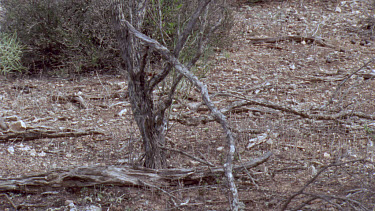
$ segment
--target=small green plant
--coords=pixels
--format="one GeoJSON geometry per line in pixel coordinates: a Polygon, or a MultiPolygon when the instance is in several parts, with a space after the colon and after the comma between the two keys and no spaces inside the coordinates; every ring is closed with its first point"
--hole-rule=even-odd
{"type": "Polygon", "coordinates": [[[22,65],[21,61],[22,53],[23,53],[23,49],[22,45],[18,42],[16,33],[12,34],[2,33],[0,33],[0,72],[3,74],[16,71],[22,72],[21,71],[27,69],[22,65]]]}
{"type": "Polygon", "coordinates": [[[370,137],[373,142],[375,142],[375,131],[371,128],[366,125],[365,124],[364,129],[365,131],[368,136],[370,137]]]}

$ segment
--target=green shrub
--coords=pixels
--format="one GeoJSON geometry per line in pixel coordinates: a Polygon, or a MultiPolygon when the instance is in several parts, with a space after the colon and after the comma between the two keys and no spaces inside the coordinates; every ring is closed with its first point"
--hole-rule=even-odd
{"type": "MultiPolygon", "coordinates": [[[[1,24],[1,29],[8,33],[17,33],[20,42],[25,48],[22,57],[22,64],[27,67],[29,73],[83,73],[95,71],[105,71],[120,69],[122,62],[116,38],[108,14],[112,13],[111,0],[0,0],[0,4],[4,7],[5,14],[1,24]]],[[[150,0],[150,6],[146,16],[145,25],[142,32],[165,44],[169,49],[173,49],[179,35],[198,4],[200,0],[150,0]]],[[[189,39],[180,55],[181,61],[187,61],[193,56],[198,43],[197,39],[200,28],[195,28],[193,34],[189,39]]],[[[224,45],[220,38],[229,33],[229,28],[222,27],[222,31],[216,35],[210,45],[224,45]]],[[[212,14],[207,15],[209,24],[216,20],[214,9],[212,14]]],[[[155,61],[159,60],[158,55],[155,55],[155,61]]]]}
{"type": "Polygon", "coordinates": [[[99,0],[37,0],[0,0],[0,2],[5,9],[5,17],[2,24],[2,29],[8,32],[17,32],[20,41],[26,48],[22,58],[23,64],[29,68],[29,72],[33,73],[43,71],[50,73],[57,70],[69,73],[80,73],[100,70],[104,71],[114,69],[118,66],[120,59],[119,54],[114,44],[111,27],[103,15],[110,9],[109,4],[105,4],[99,0]]]}
{"type": "Polygon", "coordinates": [[[23,49],[19,42],[18,43],[17,37],[15,33],[13,34],[0,33],[0,72],[4,74],[15,71],[21,71],[25,70],[25,67],[21,64],[21,60],[22,52],[23,49]]]}

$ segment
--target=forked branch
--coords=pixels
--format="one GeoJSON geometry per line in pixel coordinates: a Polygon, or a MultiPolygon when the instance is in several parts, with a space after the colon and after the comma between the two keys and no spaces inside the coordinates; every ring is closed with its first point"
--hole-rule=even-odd
{"type": "Polygon", "coordinates": [[[209,97],[207,87],[193,74],[189,71],[187,67],[180,62],[166,47],[162,45],[157,41],[136,30],[127,20],[123,19],[121,21],[124,28],[135,37],[139,39],[146,45],[158,52],[181,74],[187,78],[194,86],[200,90],[203,100],[211,112],[214,117],[216,121],[220,123],[226,136],[227,140],[228,149],[227,160],[224,166],[225,174],[228,180],[229,187],[231,192],[232,202],[231,206],[233,210],[237,210],[241,207],[241,203],[239,202],[238,193],[234,180],[233,173],[232,174],[233,166],[233,161],[235,150],[235,141],[232,132],[231,132],[227,123],[226,118],[216,107],[212,102],[209,97]]]}

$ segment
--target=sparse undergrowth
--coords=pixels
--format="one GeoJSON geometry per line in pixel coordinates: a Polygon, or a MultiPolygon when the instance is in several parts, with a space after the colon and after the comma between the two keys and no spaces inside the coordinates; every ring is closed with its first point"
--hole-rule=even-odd
{"type": "Polygon", "coordinates": [[[5,73],[16,72],[20,72],[26,69],[22,64],[21,61],[23,51],[23,47],[22,46],[17,39],[16,33],[12,34],[2,33],[0,33],[0,73],[7,74],[5,73]]]}
{"type": "MultiPolygon", "coordinates": [[[[215,51],[214,66],[203,80],[208,83],[214,101],[221,109],[243,99],[258,100],[264,105],[272,101],[274,108],[252,104],[235,109],[227,115],[238,141],[237,162],[249,160],[268,151],[274,151],[272,159],[261,166],[236,175],[241,200],[245,203],[247,210],[279,210],[288,198],[303,188],[320,170],[324,170],[308,188],[288,205],[288,210],[302,206],[301,210],[371,210],[375,203],[373,195],[374,181],[374,157],[373,132],[375,128],[374,119],[352,116],[360,112],[367,116],[374,115],[375,81],[372,72],[375,66],[372,62],[344,83],[331,104],[326,104],[341,82],[365,63],[370,60],[375,51],[375,46],[369,29],[364,29],[360,23],[367,18],[368,1],[348,1],[338,4],[333,1],[305,1],[300,2],[275,2],[267,4],[244,6],[234,14],[235,24],[233,33],[236,37],[234,46],[227,49],[215,51]],[[259,37],[276,37],[298,33],[302,36],[314,36],[323,38],[326,43],[344,48],[345,52],[305,42],[287,41],[272,43],[251,44],[249,39],[259,37]],[[288,111],[277,110],[277,105],[304,111],[316,116],[335,115],[348,110],[348,115],[332,120],[308,118],[288,111]],[[367,161],[353,162],[363,158],[367,161]],[[339,5],[341,12],[335,11],[339,5]],[[249,145],[251,139],[255,144],[249,145]]],[[[93,77],[83,77],[78,81],[50,79],[10,79],[0,78],[0,94],[2,115],[6,117],[18,116],[28,124],[78,128],[97,127],[107,132],[105,136],[94,136],[0,143],[0,153],[2,178],[46,171],[52,168],[72,166],[99,165],[120,165],[124,163],[136,163],[141,156],[141,145],[127,99],[119,94],[126,91],[123,76],[111,76],[97,75],[93,77]],[[53,100],[55,96],[77,93],[81,92],[88,105],[88,109],[80,109],[74,105],[53,100]]],[[[169,194],[154,188],[104,186],[79,189],[69,188],[52,191],[46,189],[36,193],[8,193],[9,201],[3,194],[0,198],[0,209],[12,208],[11,201],[16,205],[23,205],[22,210],[47,210],[44,208],[68,208],[67,202],[72,201],[76,206],[94,205],[111,210],[226,210],[228,206],[226,186],[224,178],[217,178],[210,181],[203,181],[199,184],[164,188],[169,194]]],[[[195,126],[188,126],[171,119],[167,141],[167,145],[219,165],[223,163],[225,141],[217,123],[209,122],[195,126]]],[[[191,113],[195,116],[207,115],[207,108],[199,105],[199,94],[194,89],[185,99],[178,102],[171,109],[172,115],[191,113]]],[[[169,152],[167,158],[170,164],[169,168],[193,168],[202,165],[179,153],[169,152]]]]}

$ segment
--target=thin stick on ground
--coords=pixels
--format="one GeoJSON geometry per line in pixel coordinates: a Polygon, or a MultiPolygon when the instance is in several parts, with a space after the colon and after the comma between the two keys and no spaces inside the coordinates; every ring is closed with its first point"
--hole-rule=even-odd
{"type": "Polygon", "coordinates": [[[333,100],[337,94],[338,92],[341,88],[353,75],[357,73],[364,68],[367,67],[367,66],[375,61],[375,57],[374,57],[370,59],[371,60],[367,62],[359,68],[346,77],[345,80],[344,80],[338,85],[328,102],[328,104],[330,104],[334,101],[333,100]]]}
{"type": "Polygon", "coordinates": [[[183,151],[176,149],[165,147],[159,147],[162,149],[171,151],[179,153],[192,159],[196,161],[204,164],[211,167],[215,167],[216,166],[211,163],[212,162],[206,161],[204,160],[189,154],[183,151]]]}
{"type": "Polygon", "coordinates": [[[311,184],[315,181],[316,181],[319,176],[329,168],[335,166],[339,166],[344,165],[350,163],[360,162],[367,161],[364,159],[358,159],[350,161],[338,163],[332,163],[328,165],[323,167],[322,169],[318,171],[316,175],[311,179],[298,191],[289,197],[283,205],[281,209],[282,211],[286,210],[287,207],[292,200],[297,196],[301,194],[304,194],[304,190],[311,184]]]}
{"type": "Polygon", "coordinates": [[[349,197],[344,197],[332,195],[327,195],[311,193],[303,193],[304,195],[308,195],[313,197],[315,198],[319,198],[323,199],[330,201],[330,199],[336,199],[338,200],[350,202],[351,204],[355,204],[361,208],[357,210],[368,210],[362,203],[356,200],[348,198],[349,197]]]}
{"type": "Polygon", "coordinates": [[[7,194],[3,193],[4,194],[0,194],[0,196],[5,196],[14,209],[18,210],[16,209],[19,209],[17,207],[9,197],[7,194]]]}

